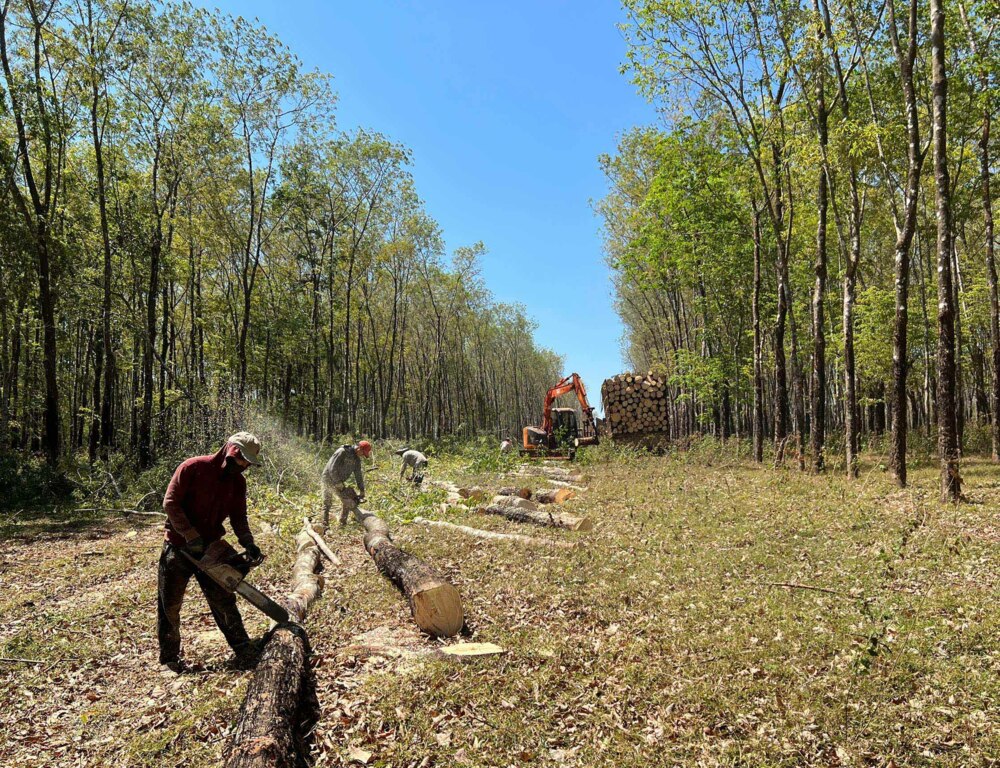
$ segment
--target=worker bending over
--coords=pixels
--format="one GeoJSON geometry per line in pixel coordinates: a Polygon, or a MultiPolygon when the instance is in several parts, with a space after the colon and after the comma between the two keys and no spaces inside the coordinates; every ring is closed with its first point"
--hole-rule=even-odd
{"type": "Polygon", "coordinates": [[[257,437],[247,432],[239,432],[230,437],[216,454],[189,458],[177,467],[164,496],[163,509],[166,514],[165,541],[158,565],[158,624],[159,660],[163,669],[176,673],[184,670],[181,658],[180,610],[191,575],[195,577],[207,600],[216,623],[235,654],[231,663],[240,668],[251,667],[256,660],[257,650],[247,634],[234,596],[189,562],[180,550],[199,561],[208,546],[225,534],[222,524],[226,518],[251,562],[261,562],[263,558],[249,527],[247,516],[246,481],[242,474],[247,467],[257,463],[261,445],[257,437]]]}
{"type": "Polygon", "coordinates": [[[402,452],[397,452],[402,458],[400,477],[401,480],[405,478],[406,469],[409,467],[411,471],[410,479],[413,483],[418,484],[423,481],[423,475],[428,462],[427,457],[421,452],[414,449],[408,449],[402,452]]]}
{"type": "Polygon", "coordinates": [[[357,505],[365,501],[365,485],[362,458],[370,457],[372,446],[368,441],[363,440],[354,445],[344,445],[337,449],[322,472],[324,526],[328,525],[330,510],[335,493],[343,504],[339,524],[345,525],[352,510],[357,518],[357,505]],[[356,490],[347,486],[346,481],[353,475],[357,486],[356,490]]]}

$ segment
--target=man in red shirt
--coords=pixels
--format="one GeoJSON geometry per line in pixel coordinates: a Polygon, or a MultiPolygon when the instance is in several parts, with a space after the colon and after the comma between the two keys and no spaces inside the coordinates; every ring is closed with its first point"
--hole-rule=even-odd
{"type": "Polygon", "coordinates": [[[258,438],[248,432],[238,432],[230,437],[217,454],[188,458],[175,471],[165,494],[163,508],[167,516],[165,527],[165,543],[159,560],[158,579],[158,632],[160,665],[169,671],[180,672],[183,667],[180,657],[180,611],[185,591],[191,576],[195,577],[208,602],[215,621],[235,654],[234,665],[241,667],[252,666],[257,652],[246,631],[234,596],[196,568],[178,550],[182,549],[197,560],[202,557],[207,546],[224,535],[223,523],[227,518],[233,531],[251,559],[258,562],[264,558],[256,545],[247,520],[246,481],[242,473],[250,465],[257,464],[261,446],[258,438]]]}

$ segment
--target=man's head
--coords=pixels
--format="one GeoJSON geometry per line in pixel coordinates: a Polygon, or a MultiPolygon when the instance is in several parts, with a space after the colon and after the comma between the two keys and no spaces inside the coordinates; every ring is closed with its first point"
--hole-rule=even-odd
{"type": "Polygon", "coordinates": [[[236,446],[237,450],[233,455],[236,461],[243,467],[259,464],[259,454],[261,450],[261,444],[259,439],[251,433],[247,432],[238,432],[228,437],[227,442],[232,446],[236,446]]]}
{"type": "Polygon", "coordinates": [[[362,440],[357,443],[355,449],[356,455],[366,458],[370,456],[372,449],[371,443],[366,440],[362,440]]]}

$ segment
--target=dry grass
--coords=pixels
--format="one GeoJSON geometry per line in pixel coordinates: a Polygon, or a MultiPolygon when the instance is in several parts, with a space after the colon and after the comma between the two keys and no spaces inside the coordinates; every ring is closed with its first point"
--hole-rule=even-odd
{"type": "MultiPolygon", "coordinates": [[[[589,490],[566,507],[596,521],[591,534],[542,533],[584,542],[577,550],[554,550],[472,539],[455,533],[404,523],[415,515],[432,516],[438,496],[397,484],[398,467],[383,455],[372,479],[372,506],[393,523],[397,542],[445,570],[464,596],[472,640],[496,642],[508,653],[462,664],[433,657],[434,643],[414,634],[405,601],[375,570],[355,525],[331,531],[327,541],[343,560],[309,618],[322,716],[314,738],[317,765],[346,764],[351,747],[370,752],[373,765],[506,765],[995,766],[1000,749],[1000,607],[997,602],[1000,485],[995,467],[970,459],[963,467],[971,502],[954,508],[936,503],[937,472],[918,468],[908,491],[896,491],[879,471],[852,482],[836,475],[819,478],[750,465],[707,450],[664,458],[623,457],[602,451],[602,460],[587,467],[589,490]]],[[[33,518],[30,539],[12,537],[0,543],[0,656],[42,659],[46,664],[0,663],[0,694],[14,706],[0,709],[0,765],[214,765],[241,699],[244,675],[222,668],[227,650],[195,590],[185,608],[186,653],[207,669],[173,680],[155,671],[155,569],[159,532],[113,520],[59,537],[33,518]]],[[[254,515],[268,563],[250,579],[269,591],[279,592],[291,562],[290,538],[302,516],[290,503],[316,509],[317,496],[251,481],[254,515]]],[[[432,461],[431,474],[496,486],[502,483],[489,459],[469,455],[432,461]]],[[[468,511],[445,519],[492,530],[525,532],[524,526],[468,511]]],[[[246,609],[252,632],[266,625],[246,609]]],[[[312,458],[303,458],[296,471],[306,475],[312,458]]]]}

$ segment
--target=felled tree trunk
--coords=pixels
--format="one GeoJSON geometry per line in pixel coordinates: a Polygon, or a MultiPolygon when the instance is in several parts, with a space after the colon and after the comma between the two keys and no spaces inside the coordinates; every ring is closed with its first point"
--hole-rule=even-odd
{"type": "Polygon", "coordinates": [[[504,487],[497,491],[497,496],[518,497],[527,500],[535,501],[541,504],[561,504],[576,496],[576,492],[568,488],[555,488],[538,491],[533,493],[529,487],[504,487]]]}
{"type": "Polygon", "coordinates": [[[462,499],[471,499],[475,501],[485,501],[489,495],[487,491],[481,488],[473,487],[461,487],[454,483],[449,481],[431,480],[428,484],[445,490],[448,494],[448,502],[456,502],[462,499]]]}
{"type": "Polygon", "coordinates": [[[225,754],[225,768],[288,768],[304,764],[307,752],[301,734],[306,729],[300,728],[315,707],[308,667],[309,646],[305,629],[298,624],[304,621],[309,605],[321,594],[322,578],[317,572],[320,564],[320,549],[305,527],[296,537],[297,556],[293,568],[293,591],[280,600],[296,623],[279,624],[272,632],[249,685],[225,754]]]}
{"type": "Polygon", "coordinates": [[[532,495],[531,489],[527,487],[503,487],[498,490],[497,494],[504,496],[518,496],[525,499],[530,499],[532,495]]]}
{"type": "Polygon", "coordinates": [[[540,491],[533,494],[532,500],[536,501],[541,504],[561,504],[577,496],[575,491],[567,488],[557,488],[540,491]]]}
{"type": "Polygon", "coordinates": [[[532,501],[510,496],[495,496],[490,505],[481,507],[479,511],[504,517],[513,521],[586,532],[592,530],[593,525],[589,518],[579,518],[569,515],[551,512],[544,510],[532,501]]]}
{"type": "Polygon", "coordinates": [[[576,542],[572,542],[543,538],[537,538],[520,534],[512,534],[489,531],[442,521],[426,519],[421,517],[415,517],[414,522],[423,525],[451,530],[482,539],[491,540],[508,541],[531,545],[549,546],[568,549],[576,547],[576,542]]]}
{"type": "Polygon", "coordinates": [[[426,633],[436,637],[449,637],[459,633],[464,623],[464,613],[459,592],[451,583],[430,566],[415,556],[396,547],[391,539],[388,527],[382,519],[373,514],[359,510],[359,518],[365,530],[364,545],[380,570],[402,590],[409,602],[412,616],[420,629],[426,633]]]}

